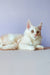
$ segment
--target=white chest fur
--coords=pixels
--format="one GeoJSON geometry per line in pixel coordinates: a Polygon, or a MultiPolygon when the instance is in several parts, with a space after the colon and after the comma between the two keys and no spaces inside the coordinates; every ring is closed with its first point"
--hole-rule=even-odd
{"type": "Polygon", "coordinates": [[[39,38],[35,40],[33,40],[29,37],[25,35],[24,35],[21,40],[18,46],[18,49],[29,50],[35,50],[35,47],[41,43],[41,38],[39,38]]]}
{"type": "Polygon", "coordinates": [[[24,35],[21,40],[20,42],[21,44],[24,43],[22,44],[34,45],[39,45],[41,42],[41,37],[40,37],[35,40],[34,40],[29,37],[25,35],[24,35]]]}

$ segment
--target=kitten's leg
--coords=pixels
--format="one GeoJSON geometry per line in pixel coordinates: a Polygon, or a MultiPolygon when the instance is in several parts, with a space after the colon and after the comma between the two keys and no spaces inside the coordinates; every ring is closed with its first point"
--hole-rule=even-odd
{"type": "Polygon", "coordinates": [[[42,49],[43,51],[44,47],[40,45],[37,45],[36,48],[38,49],[42,49]]]}
{"type": "Polygon", "coordinates": [[[23,50],[31,50],[29,51],[35,50],[35,47],[30,45],[24,44],[19,44],[19,45],[18,49],[23,50]]]}

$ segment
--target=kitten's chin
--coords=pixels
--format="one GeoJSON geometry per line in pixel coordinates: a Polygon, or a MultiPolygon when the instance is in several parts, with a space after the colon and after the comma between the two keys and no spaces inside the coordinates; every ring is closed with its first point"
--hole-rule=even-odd
{"type": "Polygon", "coordinates": [[[31,39],[35,40],[39,37],[34,37],[31,39]]]}
{"type": "Polygon", "coordinates": [[[31,39],[36,40],[38,38],[33,38],[31,39]]]}

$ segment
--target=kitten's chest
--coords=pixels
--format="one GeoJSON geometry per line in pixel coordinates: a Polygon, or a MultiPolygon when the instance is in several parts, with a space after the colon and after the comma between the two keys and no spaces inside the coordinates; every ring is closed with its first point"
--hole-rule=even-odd
{"type": "Polygon", "coordinates": [[[41,38],[37,39],[38,40],[33,40],[30,38],[26,36],[24,36],[21,41],[21,43],[24,43],[30,45],[39,45],[41,42],[41,38]]]}
{"type": "Polygon", "coordinates": [[[41,38],[35,40],[31,40],[33,45],[37,45],[41,44],[41,38]]]}

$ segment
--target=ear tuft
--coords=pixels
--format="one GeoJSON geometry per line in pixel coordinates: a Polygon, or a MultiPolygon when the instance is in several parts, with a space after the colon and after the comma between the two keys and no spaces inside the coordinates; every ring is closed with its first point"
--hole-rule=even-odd
{"type": "Polygon", "coordinates": [[[43,22],[42,24],[42,21],[38,27],[40,30],[41,30],[43,22]]]}
{"type": "Polygon", "coordinates": [[[31,27],[31,23],[29,19],[27,23],[27,28],[29,29],[31,27]]]}

